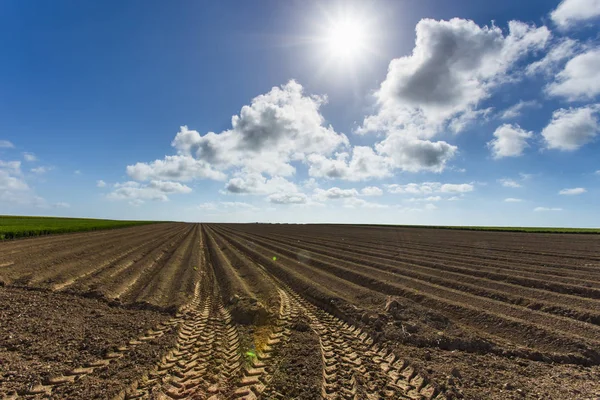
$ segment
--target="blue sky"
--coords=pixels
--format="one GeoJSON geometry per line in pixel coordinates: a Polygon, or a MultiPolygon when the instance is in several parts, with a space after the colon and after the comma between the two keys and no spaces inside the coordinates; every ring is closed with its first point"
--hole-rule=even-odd
{"type": "Polygon", "coordinates": [[[4,57],[0,67],[0,214],[51,215],[109,218],[239,222],[319,222],[600,227],[596,203],[600,198],[599,125],[600,103],[600,2],[594,0],[475,2],[423,1],[415,2],[204,2],[182,1],[77,2],[73,1],[39,2],[5,1],[0,7],[0,49],[4,57]]]}

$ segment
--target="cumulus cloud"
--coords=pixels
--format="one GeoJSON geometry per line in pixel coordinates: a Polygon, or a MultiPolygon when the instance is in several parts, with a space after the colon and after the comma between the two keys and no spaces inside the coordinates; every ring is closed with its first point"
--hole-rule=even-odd
{"type": "Polygon", "coordinates": [[[29,187],[26,182],[22,179],[21,162],[19,161],[7,161],[7,162],[0,160],[0,188],[3,191],[16,191],[29,190],[29,187]]]}
{"type": "Polygon", "coordinates": [[[565,60],[573,56],[579,50],[580,46],[577,41],[569,38],[562,38],[552,45],[550,49],[543,58],[528,65],[525,71],[527,75],[532,76],[538,74],[550,75],[554,73],[557,66],[565,60]]]}
{"type": "Polygon", "coordinates": [[[293,183],[282,177],[276,176],[272,178],[268,178],[259,173],[253,172],[243,172],[228,181],[225,187],[226,192],[236,194],[253,194],[260,195],[271,194],[279,192],[286,193],[294,193],[298,192],[297,186],[293,183]]]}
{"type": "Polygon", "coordinates": [[[579,187],[577,188],[566,188],[559,191],[559,194],[562,195],[577,195],[582,194],[587,192],[588,191],[584,188],[579,187]]]}
{"type": "Polygon", "coordinates": [[[556,9],[551,12],[550,16],[554,23],[563,29],[569,28],[580,22],[589,20],[600,17],[600,0],[563,0],[556,9]]]}
{"type": "Polygon", "coordinates": [[[494,131],[493,136],[496,138],[487,143],[488,148],[490,149],[494,158],[499,159],[505,157],[514,157],[521,156],[525,148],[529,147],[527,140],[533,137],[533,132],[522,129],[519,125],[503,124],[494,131]]]}
{"type": "Polygon", "coordinates": [[[102,188],[106,187],[106,182],[102,180],[98,180],[96,183],[96,186],[100,188],[102,188]]]}
{"type": "Polygon", "coordinates": [[[522,185],[516,181],[512,179],[507,178],[503,178],[498,180],[501,184],[501,185],[505,187],[518,188],[522,187],[522,185]]]}
{"type": "Polygon", "coordinates": [[[30,205],[36,207],[48,207],[47,202],[41,197],[36,195],[35,191],[29,186],[24,177],[21,168],[21,161],[6,161],[0,160],[0,203],[4,203],[7,205],[30,205]]]}
{"type": "Polygon", "coordinates": [[[329,158],[321,154],[314,153],[309,155],[306,160],[309,166],[309,175],[316,178],[342,179],[352,181],[359,181],[377,178],[379,179],[388,177],[392,175],[392,166],[393,160],[389,158],[375,153],[371,147],[363,146],[355,146],[352,150],[352,155],[347,152],[336,153],[335,158],[329,158]]]}
{"type": "Polygon", "coordinates": [[[456,184],[443,184],[439,182],[423,182],[423,183],[393,184],[386,185],[387,190],[391,193],[398,194],[418,194],[425,195],[435,193],[466,193],[474,191],[474,185],[470,183],[456,184]]]}
{"type": "Polygon", "coordinates": [[[597,115],[599,108],[597,104],[578,108],[560,109],[553,112],[552,119],[548,125],[541,131],[548,148],[569,151],[575,150],[592,141],[597,135],[600,128],[597,115]]]}
{"type": "Polygon", "coordinates": [[[538,102],[534,100],[526,101],[520,100],[518,103],[504,110],[500,116],[500,118],[505,120],[514,119],[520,117],[524,109],[529,108],[538,108],[542,106],[538,102]]]}
{"type": "Polygon", "coordinates": [[[398,132],[394,132],[381,142],[377,143],[375,147],[379,153],[389,157],[393,166],[399,169],[410,172],[428,171],[435,172],[442,172],[448,161],[454,157],[457,152],[457,147],[449,144],[444,141],[432,141],[419,139],[412,137],[403,135],[398,132]]]}
{"type": "Polygon", "coordinates": [[[383,194],[383,190],[378,187],[374,186],[368,186],[370,187],[365,187],[361,189],[360,193],[364,196],[380,196],[383,194]]]}
{"type": "Polygon", "coordinates": [[[413,202],[438,202],[443,200],[444,199],[440,196],[427,196],[429,197],[421,198],[411,198],[406,201],[413,202]]]}
{"type": "Polygon", "coordinates": [[[251,100],[251,104],[243,106],[239,114],[232,117],[232,128],[219,133],[209,132],[203,135],[183,125],[171,144],[179,154],[149,163],[138,163],[127,168],[128,174],[135,180],[164,179],[185,181],[195,179],[210,179],[225,180],[227,171],[232,170],[276,176],[289,176],[295,173],[295,168],[291,163],[295,161],[305,161],[309,154],[328,156],[338,149],[350,146],[348,139],[344,134],[335,132],[332,127],[327,125],[319,110],[326,101],[326,97],[305,95],[300,84],[292,80],[283,86],[272,88],[268,93],[260,95],[251,100]]]}
{"type": "Polygon", "coordinates": [[[0,148],[14,148],[14,146],[11,141],[5,140],[0,140],[0,148]]]}
{"type": "Polygon", "coordinates": [[[355,189],[342,189],[338,187],[333,187],[326,190],[318,188],[314,190],[314,193],[313,197],[317,200],[322,201],[329,199],[337,199],[357,197],[359,192],[355,189]]]}
{"type": "Polygon", "coordinates": [[[24,160],[28,162],[34,162],[38,160],[35,154],[28,152],[24,152],[23,155],[24,160]]]}
{"type": "Polygon", "coordinates": [[[521,202],[524,200],[517,198],[506,198],[505,197],[504,202],[521,202]]]}
{"type": "Polygon", "coordinates": [[[576,56],[567,62],[563,70],[556,75],[555,81],[546,86],[545,90],[549,94],[555,96],[563,97],[570,101],[583,100],[591,99],[600,94],[600,64],[600,48],[595,48],[576,56]]]}
{"type": "Polygon", "coordinates": [[[416,43],[411,55],[392,60],[388,68],[387,76],[376,93],[378,112],[366,118],[359,132],[378,131],[388,131],[394,129],[402,129],[411,124],[422,127],[421,134],[426,137],[435,134],[442,124],[451,118],[474,109],[484,99],[489,97],[491,89],[506,80],[506,75],[519,59],[532,51],[544,48],[551,35],[546,27],[539,28],[516,21],[509,21],[509,33],[505,36],[499,26],[481,27],[469,20],[455,18],[449,21],[421,20],[416,27],[416,43]]]}
{"type": "Polygon", "coordinates": [[[193,190],[191,188],[178,182],[163,181],[153,180],[146,184],[138,183],[140,182],[130,181],[122,183],[118,183],[114,185],[115,189],[113,192],[109,193],[107,197],[114,200],[132,200],[134,205],[138,205],[147,200],[160,201],[168,201],[168,194],[189,193],[193,190]]]}
{"type": "Polygon", "coordinates": [[[150,163],[137,163],[126,167],[127,174],[132,178],[139,181],[154,180],[164,180],[189,181],[193,179],[205,179],[222,180],[226,179],[226,175],[222,172],[214,170],[210,164],[202,160],[198,160],[188,155],[177,155],[173,156],[167,156],[162,160],[156,160],[150,163]]]}
{"type": "Polygon", "coordinates": [[[308,196],[303,193],[275,193],[267,197],[268,201],[275,204],[306,204],[308,201],[308,196]]]}
{"type": "Polygon", "coordinates": [[[534,212],[538,212],[555,211],[562,211],[562,208],[552,207],[536,207],[535,209],[534,207],[534,212]]]}

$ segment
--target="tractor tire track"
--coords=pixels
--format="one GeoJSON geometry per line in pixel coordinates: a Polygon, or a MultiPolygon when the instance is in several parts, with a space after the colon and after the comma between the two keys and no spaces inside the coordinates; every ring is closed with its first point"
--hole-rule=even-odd
{"type": "Polygon", "coordinates": [[[117,398],[122,400],[155,398],[178,399],[193,397],[200,398],[219,398],[221,394],[230,390],[231,382],[239,373],[242,363],[237,329],[233,324],[229,313],[222,304],[212,266],[207,263],[206,250],[202,241],[201,263],[203,267],[196,285],[193,298],[189,305],[182,313],[184,320],[179,329],[176,345],[157,364],[149,373],[120,394],[117,398]]]}
{"type": "Polygon", "coordinates": [[[297,304],[293,304],[285,291],[278,289],[281,300],[279,314],[276,321],[270,329],[263,343],[259,343],[255,357],[252,358],[251,365],[246,368],[241,379],[238,384],[238,388],[233,395],[233,399],[246,400],[258,399],[267,388],[273,376],[274,363],[274,350],[279,346],[285,344],[288,340],[291,334],[290,327],[291,323],[297,316],[299,312],[297,304]]]}

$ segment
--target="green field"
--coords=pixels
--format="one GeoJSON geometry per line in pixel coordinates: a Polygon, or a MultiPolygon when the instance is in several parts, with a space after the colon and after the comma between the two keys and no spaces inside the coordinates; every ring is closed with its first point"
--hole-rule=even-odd
{"type": "Polygon", "coordinates": [[[110,220],[94,219],[72,218],[46,217],[10,216],[0,216],[0,240],[37,236],[60,233],[90,231],[94,230],[120,228],[146,224],[157,223],[156,221],[132,221],[110,220]]]}

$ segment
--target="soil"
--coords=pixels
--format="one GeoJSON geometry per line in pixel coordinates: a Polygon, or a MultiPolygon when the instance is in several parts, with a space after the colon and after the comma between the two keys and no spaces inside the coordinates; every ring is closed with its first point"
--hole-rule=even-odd
{"type": "Polygon", "coordinates": [[[373,226],[167,223],[156,225],[0,242],[0,397],[120,399],[154,398],[309,399],[401,398],[571,399],[600,399],[600,235],[480,232],[373,226]]]}
{"type": "MultiPolygon", "coordinates": [[[[0,383],[1,391],[6,395],[16,392],[23,394],[27,388],[73,369],[103,358],[110,352],[134,339],[153,327],[169,319],[170,315],[149,310],[131,310],[113,306],[98,300],[47,291],[0,287],[0,383]]],[[[174,341],[174,333],[167,333],[157,340],[146,342],[96,374],[81,385],[77,384],[56,392],[55,398],[106,398],[111,394],[116,394],[143,371],[152,366],[157,356],[174,341]]]]}

